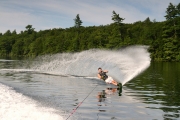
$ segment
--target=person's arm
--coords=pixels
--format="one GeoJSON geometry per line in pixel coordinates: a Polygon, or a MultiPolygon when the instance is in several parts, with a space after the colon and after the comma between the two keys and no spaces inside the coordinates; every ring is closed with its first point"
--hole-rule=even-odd
{"type": "Polygon", "coordinates": [[[99,74],[97,75],[99,79],[101,79],[103,78],[99,75],[101,74],[99,74]]]}
{"type": "Polygon", "coordinates": [[[108,70],[103,70],[103,72],[108,73],[108,70]]]}

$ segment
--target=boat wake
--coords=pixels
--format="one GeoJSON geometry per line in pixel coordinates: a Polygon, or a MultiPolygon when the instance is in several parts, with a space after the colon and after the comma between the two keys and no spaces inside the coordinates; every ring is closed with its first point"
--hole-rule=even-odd
{"type": "Polygon", "coordinates": [[[0,111],[0,116],[1,120],[19,120],[24,119],[33,120],[37,119],[38,120],[40,119],[45,120],[51,120],[49,119],[58,120],[63,120],[63,117],[59,116],[61,115],[56,114],[56,110],[52,108],[43,107],[40,105],[38,105],[38,103],[32,99],[29,98],[20,93],[18,93],[15,91],[10,87],[4,85],[0,83],[0,99],[1,99],[0,104],[1,108],[0,111]]]}

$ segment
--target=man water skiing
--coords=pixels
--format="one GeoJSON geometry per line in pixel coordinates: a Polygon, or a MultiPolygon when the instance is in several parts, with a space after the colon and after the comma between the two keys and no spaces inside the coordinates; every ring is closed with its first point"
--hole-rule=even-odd
{"type": "Polygon", "coordinates": [[[114,85],[119,86],[122,84],[120,83],[119,83],[114,80],[113,79],[113,78],[105,74],[109,72],[106,70],[102,70],[102,68],[98,68],[98,75],[97,75],[99,79],[101,79],[105,81],[106,83],[110,83],[114,85]]]}

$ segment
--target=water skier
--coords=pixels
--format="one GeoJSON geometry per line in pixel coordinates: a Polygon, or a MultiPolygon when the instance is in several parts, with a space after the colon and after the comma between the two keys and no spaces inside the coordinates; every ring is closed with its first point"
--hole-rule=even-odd
{"type": "Polygon", "coordinates": [[[101,79],[105,81],[107,83],[108,83],[118,86],[121,84],[119,83],[114,80],[112,80],[114,79],[106,74],[107,73],[109,72],[106,70],[102,70],[102,68],[98,68],[98,75],[97,75],[99,79],[101,79]]]}

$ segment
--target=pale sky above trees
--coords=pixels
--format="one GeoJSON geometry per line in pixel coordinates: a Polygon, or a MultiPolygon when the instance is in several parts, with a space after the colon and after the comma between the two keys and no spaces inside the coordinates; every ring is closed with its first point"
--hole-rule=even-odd
{"type": "Polygon", "coordinates": [[[156,21],[165,21],[165,12],[170,2],[176,5],[179,3],[179,0],[32,0],[28,1],[20,0],[1,0],[0,3],[0,33],[5,33],[8,29],[12,31],[16,29],[17,32],[23,31],[28,24],[33,25],[33,28],[35,28],[35,31],[54,28],[66,28],[74,26],[74,19],[78,13],[80,18],[83,22],[82,26],[107,25],[113,22],[111,19],[113,9],[120,17],[125,18],[124,23],[132,23],[138,21],[144,21],[148,16],[152,20],[156,19],[156,21]]]}

